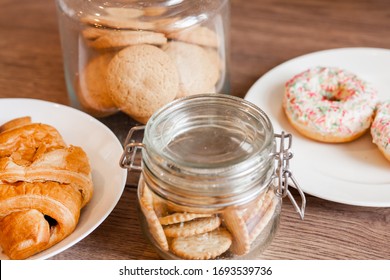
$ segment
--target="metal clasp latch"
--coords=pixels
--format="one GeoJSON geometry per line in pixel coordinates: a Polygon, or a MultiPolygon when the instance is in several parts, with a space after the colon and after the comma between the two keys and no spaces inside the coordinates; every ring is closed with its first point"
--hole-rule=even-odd
{"type": "Polygon", "coordinates": [[[129,170],[141,170],[142,168],[141,164],[137,165],[136,163],[136,159],[137,153],[140,149],[144,147],[144,144],[141,142],[137,142],[135,139],[134,134],[137,132],[145,129],[145,126],[136,126],[131,128],[126,138],[124,146],[124,150],[120,159],[119,165],[123,168],[125,168],[129,170]]]}
{"type": "Polygon", "coordinates": [[[302,220],[304,219],[304,216],[306,204],[306,200],[305,195],[298,183],[294,177],[290,169],[290,160],[293,156],[293,153],[291,152],[292,140],[292,135],[284,132],[280,134],[275,134],[275,138],[278,138],[280,142],[279,146],[279,150],[277,149],[273,155],[276,161],[276,167],[274,176],[276,188],[275,191],[277,195],[283,198],[287,196],[290,200],[292,204],[302,220]],[[296,201],[289,190],[288,191],[289,186],[295,188],[299,193],[301,197],[301,207],[299,207],[296,201]]]}

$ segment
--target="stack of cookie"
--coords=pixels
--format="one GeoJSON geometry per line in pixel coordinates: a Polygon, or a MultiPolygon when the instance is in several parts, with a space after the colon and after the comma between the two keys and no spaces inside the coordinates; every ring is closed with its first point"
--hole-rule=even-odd
{"type": "Polygon", "coordinates": [[[139,202],[146,226],[148,236],[164,257],[196,260],[217,259],[227,259],[239,257],[244,257],[263,244],[269,235],[280,207],[280,199],[276,197],[272,188],[244,206],[231,206],[221,210],[215,211],[208,209],[190,209],[181,207],[163,200],[152,193],[141,177],[139,186],[140,190],[139,202]]]}
{"type": "Polygon", "coordinates": [[[178,17],[162,17],[166,10],[151,7],[146,9],[120,8],[106,8],[99,17],[85,16],[82,20],[86,27],[81,31],[82,36],[81,41],[86,50],[85,66],[81,64],[75,87],[80,103],[85,111],[97,117],[107,116],[121,110],[139,122],[146,123],[152,114],[161,107],[177,98],[195,94],[218,92],[221,88],[225,74],[225,62],[224,55],[223,34],[219,34],[208,27],[197,24],[188,28],[178,29],[170,29],[176,22],[182,20],[178,17]]]}

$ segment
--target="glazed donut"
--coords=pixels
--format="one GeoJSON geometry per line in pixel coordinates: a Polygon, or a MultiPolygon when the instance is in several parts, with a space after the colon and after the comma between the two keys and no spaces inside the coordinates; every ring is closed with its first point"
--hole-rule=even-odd
{"type": "Polygon", "coordinates": [[[373,141],[378,147],[385,157],[390,161],[390,100],[382,102],[378,105],[375,117],[371,127],[371,133],[373,141]]]}
{"type": "Polygon", "coordinates": [[[339,143],[352,141],[360,136],[369,129],[372,122],[377,101],[377,92],[373,87],[352,73],[342,69],[334,67],[313,67],[291,78],[285,85],[285,92],[283,100],[283,107],[289,121],[300,133],[307,137],[318,141],[332,143],[339,143]]]}

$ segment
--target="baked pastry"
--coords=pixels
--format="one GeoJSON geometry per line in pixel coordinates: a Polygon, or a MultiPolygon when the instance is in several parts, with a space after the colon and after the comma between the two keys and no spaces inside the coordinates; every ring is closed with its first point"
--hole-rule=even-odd
{"type": "Polygon", "coordinates": [[[93,188],[90,165],[86,154],[81,147],[66,145],[60,134],[54,127],[45,124],[33,123],[29,117],[12,120],[1,126],[0,139],[0,244],[5,254],[12,259],[25,259],[54,245],[72,233],[76,227],[80,216],[80,211],[91,199],[93,192],[93,188]]]}
{"type": "Polygon", "coordinates": [[[24,125],[20,125],[16,122],[13,123],[14,127],[10,126],[11,121],[7,124],[9,128],[0,133],[0,158],[7,157],[21,160],[32,163],[37,151],[40,150],[50,151],[56,149],[65,147],[66,145],[60,133],[53,127],[47,124],[35,123],[31,123],[27,121],[24,125]]]}
{"type": "Polygon", "coordinates": [[[119,111],[109,96],[106,83],[107,67],[114,54],[108,51],[107,53],[101,54],[90,60],[83,70],[80,73],[77,86],[77,94],[81,105],[85,111],[97,117],[102,117],[111,115],[119,111]]]}
{"type": "Polygon", "coordinates": [[[375,117],[370,130],[373,142],[375,143],[380,151],[385,157],[386,159],[390,161],[390,100],[387,100],[380,103],[377,108],[375,117]]]}
{"type": "Polygon", "coordinates": [[[316,141],[335,143],[348,142],[358,138],[369,129],[374,116],[374,112],[377,102],[377,92],[370,84],[354,74],[346,70],[334,67],[313,67],[295,76],[288,81],[285,86],[285,93],[283,101],[283,107],[290,123],[303,135],[316,141]]]}
{"type": "Polygon", "coordinates": [[[157,46],[141,44],[127,47],[116,54],[108,65],[107,74],[107,84],[109,91],[111,97],[116,106],[139,122],[146,123],[153,113],[160,108],[170,102],[176,97],[179,87],[179,79],[177,70],[175,65],[167,54],[157,46]]]}
{"type": "Polygon", "coordinates": [[[178,70],[179,76],[179,91],[176,98],[197,94],[207,93],[211,93],[215,91],[211,91],[219,79],[220,72],[218,63],[215,63],[216,59],[212,57],[211,52],[206,51],[206,49],[198,45],[181,42],[172,41],[162,47],[162,48],[169,56],[178,70]]]}
{"type": "Polygon", "coordinates": [[[57,243],[73,232],[78,222],[82,200],[79,192],[71,185],[48,181],[34,183],[20,182],[13,184],[1,184],[0,191],[0,233],[0,243],[3,249],[4,253],[12,259],[25,259],[36,253],[48,248],[57,243]]]}

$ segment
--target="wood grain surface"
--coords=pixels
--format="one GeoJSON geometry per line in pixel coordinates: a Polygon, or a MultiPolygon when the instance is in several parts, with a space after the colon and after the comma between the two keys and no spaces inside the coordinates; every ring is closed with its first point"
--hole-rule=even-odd
{"type": "MultiPolygon", "coordinates": [[[[254,82],[265,73],[282,62],[304,54],[320,50],[345,47],[376,47],[390,49],[390,0],[345,0],[339,1],[317,0],[258,0],[248,1],[232,0],[231,5],[231,93],[242,98],[254,82]]],[[[289,201],[285,199],[282,212],[280,227],[274,240],[261,257],[267,259],[390,259],[390,208],[364,207],[346,205],[308,196],[305,220],[301,221],[289,201]]],[[[54,1],[44,0],[0,0],[0,98],[18,97],[43,99],[63,104],[69,104],[65,87],[62,56],[54,1]]],[[[155,259],[159,258],[142,234],[137,218],[136,201],[136,185],[138,178],[138,173],[131,173],[122,197],[113,211],[103,223],[87,237],[75,245],[51,259],[155,259]]],[[[134,122],[126,116],[122,114],[101,120],[111,128],[121,141],[134,122]]]]}

